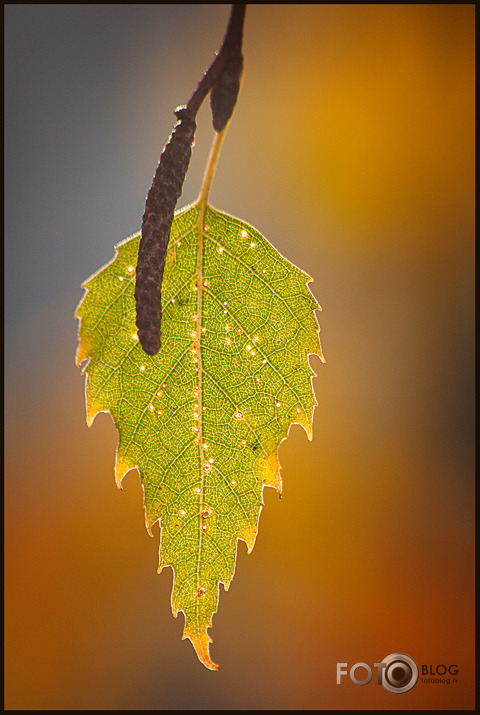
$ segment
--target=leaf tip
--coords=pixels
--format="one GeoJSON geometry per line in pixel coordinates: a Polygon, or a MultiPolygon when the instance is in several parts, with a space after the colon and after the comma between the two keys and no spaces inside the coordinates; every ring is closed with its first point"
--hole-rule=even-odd
{"type": "Polygon", "coordinates": [[[213,662],[209,653],[209,644],[213,641],[206,633],[184,636],[184,639],[188,637],[191,641],[196,652],[197,656],[200,661],[206,668],[214,671],[218,671],[219,665],[213,662]]]}

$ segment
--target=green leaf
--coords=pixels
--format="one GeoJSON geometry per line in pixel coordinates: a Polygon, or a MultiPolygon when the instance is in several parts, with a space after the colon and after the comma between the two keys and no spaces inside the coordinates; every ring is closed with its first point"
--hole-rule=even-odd
{"type": "Polygon", "coordinates": [[[227,590],[234,573],[238,538],[246,542],[249,553],[255,542],[264,486],[282,490],[277,451],[292,423],[300,423],[310,438],[315,398],[308,356],[315,353],[323,360],[314,310],[321,309],[306,285],[312,279],[279,254],[261,234],[244,222],[198,202],[176,213],[172,227],[163,283],[162,349],[152,358],[139,345],[135,320],[134,283],[139,234],[118,244],[115,258],[82,285],[87,290],[75,313],[80,320],[77,365],[88,358],[86,387],[87,421],[90,426],[97,412],[110,411],[120,435],[116,459],[116,481],[119,488],[126,471],[136,467],[142,479],[147,530],[158,520],[161,528],[159,571],[170,565],[175,573],[172,597],[173,614],[183,611],[185,618],[184,638],[190,638],[202,663],[213,670],[219,667],[210,659],[208,628],[217,609],[220,582],[227,590]]]}

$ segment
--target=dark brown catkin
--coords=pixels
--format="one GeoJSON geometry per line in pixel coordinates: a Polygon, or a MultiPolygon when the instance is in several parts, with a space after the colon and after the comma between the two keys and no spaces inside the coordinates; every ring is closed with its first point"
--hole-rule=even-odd
{"type": "Polygon", "coordinates": [[[143,349],[148,355],[156,355],[161,344],[161,335],[160,331],[162,314],[161,288],[168,244],[175,208],[182,191],[183,184],[190,160],[196,126],[194,113],[186,107],[180,107],[175,111],[178,121],[163,151],[151,186],[146,199],[145,211],[143,217],[136,272],[135,295],[138,336],[143,349]]]}
{"type": "Polygon", "coordinates": [[[216,132],[221,132],[225,127],[233,112],[236,102],[240,87],[240,82],[243,70],[243,56],[240,49],[229,58],[224,69],[217,80],[210,93],[210,101],[213,126],[216,132]]]}

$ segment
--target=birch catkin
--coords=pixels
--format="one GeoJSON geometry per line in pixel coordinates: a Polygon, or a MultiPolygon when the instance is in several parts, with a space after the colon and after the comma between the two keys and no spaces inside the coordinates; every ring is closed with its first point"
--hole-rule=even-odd
{"type": "Polygon", "coordinates": [[[243,56],[241,50],[236,49],[226,63],[225,67],[213,87],[210,94],[210,101],[212,116],[212,121],[215,131],[219,132],[223,131],[233,112],[237,99],[240,87],[241,78],[243,73],[243,56]]]}
{"type": "Polygon", "coordinates": [[[135,297],[136,305],[136,322],[139,340],[145,352],[150,355],[156,355],[162,343],[160,330],[162,314],[161,289],[167,249],[175,208],[182,191],[183,184],[190,160],[196,124],[194,112],[186,107],[180,107],[175,111],[178,121],[162,153],[153,182],[148,193],[142,223],[141,236],[136,271],[135,297]]]}

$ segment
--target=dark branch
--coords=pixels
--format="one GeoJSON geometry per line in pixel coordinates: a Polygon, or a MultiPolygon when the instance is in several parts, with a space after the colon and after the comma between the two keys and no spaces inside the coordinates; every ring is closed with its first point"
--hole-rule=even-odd
{"type": "Polygon", "coordinates": [[[180,107],[175,111],[178,121],[162,153],[152,184],[148,193],[143,217],[136,272],[135,296],[136,306],[136,322],[140,344],[147,354],[155,356],[161,345],[161,320],[162,316],[161,287],[171,226],[176,205],[181,194],[185,177],[189,164],[196,126],[195,120],[197,112],[210,90],[213,127],[218,133],[224,129],[233,112],[238,94],[243,70],[242,39],[246,4],[233,4],[226,32],[220,48],[185,107],[180,107]]]}

